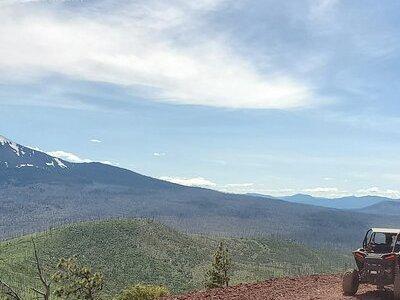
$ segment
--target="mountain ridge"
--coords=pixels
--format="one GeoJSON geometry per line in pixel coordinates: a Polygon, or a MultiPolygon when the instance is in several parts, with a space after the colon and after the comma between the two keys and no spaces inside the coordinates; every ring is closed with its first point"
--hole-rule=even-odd
{"type": "MultiPolygon", "coordinates": [[[[28,167],[0,168],[0,239],[4,239],[46,229],[63,224],[89,220],[99,220],[120,217],[128,218],[137,217],[151,218],[188,233],[199,233],[240,237],[251,236],[277,236],[303,242],[313,246],[327,245],[337,247],[352,247],[370,226],[400,226],[400,221],[394,216],[382,218],[378,216],[359,212],[340,210],[290,202],[278,199],[269,199],[240,194],[229,194],[203,188],[184,186],[142,175],[126,169],[99,163],[67,163],[68,168],[36,168],[28,167]],[[321,235],[320,232],[329,232],[329,235],[321,235]]],[[[0,147],[0,161],[6,161],[7,155],[19,157],[7,143],[7,147],[0,147]]],[[[36,150],[34,156],[42,159],[40,163],[53,158],[36,150]]]]}
{"type": "Polygon", "coordinates": [[[381,202],[400,202],[399,199],[395,199],[379,196],[370,195],[362,196],[354,196],[356,195],[333,198],[321,197],[315,197],[311,195],[307,194],[302,194],[300,193],[288,196],[274,196],[266,195],[255,193],[251,193],[247,195],[269,198],[278,199],[294,203],[298,203],[319,206],[329,208],[343,209],[350,210],[355,210],[365,208],[372,205],[377,204],[381,202]]]}
{"type": "Polygon", "coordinates": [[[399,216],[400,214],[400,201],[383,201],[366,207],[355,210],[357,212],[367,213],[369,214],[386,215],[399,216]]]}

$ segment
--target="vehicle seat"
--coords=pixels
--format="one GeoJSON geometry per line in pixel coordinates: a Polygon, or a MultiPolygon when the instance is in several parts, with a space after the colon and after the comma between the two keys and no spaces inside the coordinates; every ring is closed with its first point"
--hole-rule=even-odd
{"type": "Polygon", "coordinates": [[[372,252],[377,253],[386,253],[391,252],[391,246],[389,246],[385,243],[381,243],[379,244],[372,244],[372,252]]]}

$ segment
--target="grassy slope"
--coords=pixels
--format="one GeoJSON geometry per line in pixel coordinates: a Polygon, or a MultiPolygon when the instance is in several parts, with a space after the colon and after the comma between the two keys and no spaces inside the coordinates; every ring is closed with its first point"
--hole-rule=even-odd
{"type": "Polygon", "coordinates": [[[77,255],[80,261],[102,271],[105,275],[107,284],[105,294],[113,295],[129,284],[138,282],[164,284],[176,293],[202,287],[203,274],[219,241],[224,240],[231,252],[235,265],[232,283],[262,280],[268,277],[302,273],[336,272],[349,262],[349,257],[340,254],[314,250],[294,243],[269,239],[216,238],[187,235],[151,221],[134,219],[136,220],[115,220],[81,223],[46,232],[2,242],[0,246],[0,278],[23,290],[27,290],[35,280],[33,265],[31,238],[34,237],[42,258],[49,267],[48,272],[52,272],[51,268],[59,258],[77,255]]]}

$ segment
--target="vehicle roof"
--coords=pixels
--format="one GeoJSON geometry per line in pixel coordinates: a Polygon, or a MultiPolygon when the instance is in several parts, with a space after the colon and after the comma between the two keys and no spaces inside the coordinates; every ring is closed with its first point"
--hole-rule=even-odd
{"type": "Polygon", "coordinates": [[[385,233],[400,234],[400,229],[388,228],[371,228],[373,232],[380,233],[385,233]]]}

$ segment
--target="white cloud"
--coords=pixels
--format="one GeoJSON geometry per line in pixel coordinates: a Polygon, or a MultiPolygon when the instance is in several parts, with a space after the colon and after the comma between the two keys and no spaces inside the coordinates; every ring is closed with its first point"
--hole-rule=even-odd
{"type": "Polygon", "coordinates": [[[253,189],[255,184],[253,183],[228,183],[230,184],[218,185],[216,189],[223,192],[230,193],[238,193],[240,194],[253,192],[253,189]]]}
{"type": "Polygon", "coordinates": [[[303,189],[303,192],[317,193],[324,192],[322,193],[331,192],[338,192],[339,190],[338,188],[334,187],[318,187],[314,188],[311,188],[303,189]]]}
{"type": "Polygon", "coordinates": [[[90,142],[95,143],[102,143],[102,141],[97,139],[90,139],[90,142]]]}
{"type": "Polygon", "coordinates": [[[69,152],[61,151],[63,150],[58,150],[56,151],[52,151],[46,152],[48,155],[66,160],[71,162],[78,163],[92,162],[92,160],[88,159],[83,159],[78,156],[75,154],[69,152]]]}
{"type": "MultiPolygon", "coordinates": [[[[55,157],[60,158],[67,161],[75,163],[85,163],[94,162],[94,160],[88,159],[84,159],[73,153],[60,150],[56,150],[58,151],[51,151],[45,152],[49,155],[55,157]]],[[[119,166],[119,164],[115,162],[107,161],[109,160],[105,160],[103,161],[99,161],[100,163],[113,166],[119,166]]],[[[36,150],[42,151],[41,150],[37,148],[36,150]]]]}
{"type": "Polygon", "coordinates": [[[300,192],[303,193],[318,197],[324,197],[335,198],[339,197],[348,196],[352,194],[347,191],[336,187],[316,187],[314,188],[306,188],[301,190],[300,192]]]}
{"type": "Polygon", "coordinates": [[[362,189],[357,190],[356,195],[359,196],[364,196],[371,195],[387,197],[392,198],[396,198],[396,199],[400,198],[400,190],[387,189],[383,189],[378,187],[372,187],[368,188],[362,189]]]}
{"type": "Polygon", "coordinates": [[[260,190],[260,193],[264,193],[274,195],[280,196],[289,194],[294,192],[294,189],[290,188],[280,188],[278,189],[264,189],[260,190]]]}
{"type": "Polygon", "coordinates": [[[392,198],[396,198],[396,199],[400,198],[400,190],[389,189],[385,189],[374,186],[376,187],[365,188],[350,192],[336,187],[323,187],[309,188],[301,190],[301,192],[309,194],[313,196],[330,197],[334,198],[353,195],[358,196],[379,196],[392,198]]]}
{"type": "Polygon", "coordinates": [[[165,154],[167,153],[159,152],[155,152],[154,151],[153,156],[160,157],[167,155],[165,154]]]}
{"type": "Polygon", "coordinates": [[[213,187],[217,186],[217,184],[209,180],[202,177],[187,178],[175,177],[163,176],[159,179],[179,184],[189,186],[208,187],[213,187]]]}
{"type": "Polygon", "coordinates": [[[100,163],[113,166],[119,166],[119,163],[113,162],[107,160],[105,161],[100,161],[100,163]]]}
{"type": "Polygon", "coordinates": [[[227,184],[226,187],[231,188],[243,188],[250,187],[254,186],[254,183],[230,183],[232,184],[227,184]]]}
{"type": "Polygon", "coordinates": [[[134,91],[137,86],[146,87],[146,98],[175,103],[240,108],[268,108],[285,109],[310,105],[313,100],[312,88],[300,80],[287,73],[270,70],[268,74],[260,72],[249,57],[244,57],[236,53],[228,38],[221,33],[207,28],[204,16],[207,12],[217,9],[220,1],[214,0],[206,0],[194,2],[174,1],[164,3],[155,0],[125,4],[113,5],[111,1],[91,2],[90,9],[83,7],[79,10],[68,9],[61,5],[39,4],[12,4],[3,6],[0,15],[2,22],[0,29],[0,74],[4,80],[20,80],[29,81],[50,74],[56,73],[83,80],[107,82],[127,87],[134,91]]]}

